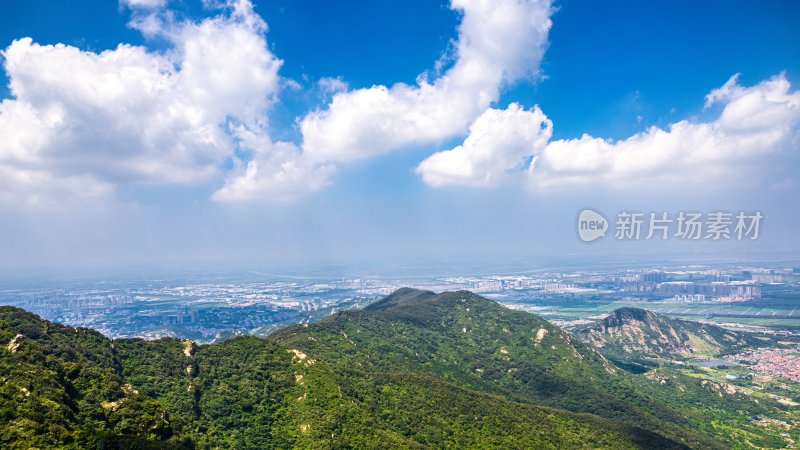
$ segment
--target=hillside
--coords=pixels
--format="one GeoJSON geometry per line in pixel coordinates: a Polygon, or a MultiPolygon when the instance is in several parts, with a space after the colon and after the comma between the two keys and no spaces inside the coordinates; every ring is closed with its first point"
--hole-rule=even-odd
{"type": "Polygon", "coordinates": [[[563,330],[532,314],[511,310],[467,291],[435,293],[410,289],[402,289],[362,310],[346,311],[316,323],[294,326],[271,334],[271,340],[326,360],[345,376],[379,378],[400,369],[437,377],[459,386],[500,396],[515,401],[598,415],[654,432],[691,447],[735,448],[745,440],[764,447],[780,446],[783,442],[750,422],[750,417],[763,412],[778,417],[783,413],[780,407],[764,401],[757,401],[737,391],[724,395],[709,388],[701,379],[667,371],[643,375],[634,375],[619,369],[593,349],[563,330]]]}
{"type": "Polygon", "coordinates": [[[201,345],[175,339],[148,341],[137,339],[109,340],[95,331],[53,324],[20,309],[0,306],[0,422],[0,448],[387,448],[745,448],[750,444],[773,449],[784,443],[776,434],[749,419],[757,415],[780,421],[792,416],[784,407],[762,397],[760,402],[725,386],[661,369],[638,376],[619,369],[594,349],[537,316],[507,308],[466,291],[442,293],[403,289],[360,310],[344,311],[315,323],[296,325],[273,333],[266,339],[243,335],[220,343],[201,345]]]}
{"type": "Polygon", "coordinates": [[[312,355],[255,337],[240,337],[217,344],[198,346],[177,339],[112,341],[93,331],[54,324],[16,308],[0,307],[0,341],[7,343],[0,352],[0,447],[7,448],[345,448],[471,448],[673,448],[679,446],[662,437],[620,422],[512,401],[503,397],[458,386],[424,372],[405,371],[400,367],[378,376],[340,370],[342,366],[327,363],[325,355],[312,355]]]}
{"type": "Polygon", "coordinates": [[[474,389],[495,393],[500,392],[517,401],[529,401],[581,412],[599,413],[616,418],[639,415],[630,409],[630,405],[619,403],[603,384],[618,377],[617,368],[566,332],[531,314],[510,310],[466,291],[437,294],[409,289],[402,289],[360,311],[347,311],[308,326],[294,326],[275,333],[269,339],[283,345],[299,348],[308,353],[324,355],[338,364],[374,372],[387,371],[399,366],[414,372],[422,371],[474,389]]]}
{"type": "Polygon", "coordinates": [[[747,333],[731,331],[715,325],[670,318],[651,311],[635,308],[621,308],[612,312],[598,323],[575,331],[579,337],[612,359],[622,361],[644,361],[657,358],[676,359],[699,356],[715,356],[728,353],[734,353],[749,347],[766,345],[770,340],[747,333]]]}

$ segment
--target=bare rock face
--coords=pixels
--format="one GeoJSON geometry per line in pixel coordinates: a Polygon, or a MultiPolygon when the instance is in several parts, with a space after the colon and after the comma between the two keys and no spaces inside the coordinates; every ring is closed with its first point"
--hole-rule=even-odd
{"type": "Polygon", "coordinates": [[[626,360],[640,358],[683,358],[696,355],[713,356],[728,350],[757,345],[761,343],[758,339],[745,333],[730,331],[714,325],[671,318],[648,310],[627,307],[615,310],[596,324],[576,331],[579,337],[596,348],[616,357],[626,360]]]}
{"type": "Polygon", "coordinates": [[[11,353],[16,353],[23,340],[25,339],[25,336],[21,334],[17,334],[7,345],[7,350],[11,351],[11,353]]]}

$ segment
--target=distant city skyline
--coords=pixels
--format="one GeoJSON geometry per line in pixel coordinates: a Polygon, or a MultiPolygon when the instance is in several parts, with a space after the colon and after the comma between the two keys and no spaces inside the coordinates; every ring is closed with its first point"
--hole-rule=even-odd
{"type": "Polygon", "coordinates": [[[122,0],[114,2],[5,2],[0,7],[0,270],[85,271],[189,266],[231,268],[317,265],[353,261],[460,261],[569,256],[597,262],[609,257],[720,255],[741,258],[798,254],[800,139],[800,7],[794,2],[619,2],[500,0],[383,2],[122,0]],[[715,242],[621,242],[608,238],[587,244],[577,239],[576,215],[588,207],[613,217],[621,211],[743,211],[764,214],[758,240],[715,242]]]}
{"type": "Polygon", "coordinates": [[[759,262],[648,266],[619,262],[615,264],[538,268],[488,267],[456,270],[446,275],[403,273],[384,274],[364,268],[347,273],[339,269],[280,274],[255,271],[232,274],[218,273],[199,273],[111,276],[30,280],[26,282],[6,281],[0,291],[0,303],[26,308],[54,322],[94,328],[111,337],[142,337],[151,339],[168,336],[210,341],[234,333],[265,334],[287,324],[318,320],[338,311],[362,307],[401,288],[410,287],[437,292],[468,290],[485,296],[510,308],[532,312],[558,324],[590,323],[613,309],[626,306],[643,306],[669,315],[722,323],[734,327],[794,326],[800,318],[797,305],[781,300],[796,293],[800,267],[789,267],[784,264],[759,262]]]}

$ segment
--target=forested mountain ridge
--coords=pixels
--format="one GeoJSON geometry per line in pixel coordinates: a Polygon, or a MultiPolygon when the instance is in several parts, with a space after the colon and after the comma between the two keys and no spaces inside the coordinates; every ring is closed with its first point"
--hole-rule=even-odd
{"type": "Polygon", "coordinates": [[[136,339],[110,340],[92,330],[56,325],[17,308],[0,307],[0,340],[6,344],[0,352],[0,448],[387,448],[453,448],[476,447],[517,448],[618,448],[675,447],[668,440],[636,428],[597,417],[518,403],[496,396],[465,389],[426,374],[397,371],[383,377],[347,377],[323,361],[263,339],[245,336],[216,344],[199,346],[172,338],[150,341],[136,339]]]}
{"type": "Polygon", "coordinates": [[[728,330],[715,325],[671,318],[648,310],[627,307],[615,310],[598,323],[576,330],[579,337],[608,356],[621,360],[652,358],[682,358],[694,356],[713,356],[740,351],[745,348],[770,344],[768,338],[747,333],[728,330]]]}
{"type": "MultiPolygon", "coordinates": [[[[135,339],[110,340],[95,331],[54,324],[17,308],[0,308],[0,448],[455,448],[730,448],[730,442],[710,429],[697,429],[692,413],[701,403],[721,408],[717,394],[696,389],[682,380],[666,386],[625,373],[568,333],[531,314],[510,310],[468,292],[435,294],[405,288],[361,310],[345,311],[317,323],[299,325],[275,332],[267,340],[245,335],[220,343],[199,346],[173,338],[150,341],[135,339]],[[693,407],[684,409],[664,404],[658,396],[671,396],[680,387],[693,407]]],[[[752,401],[729,398],[747,415],[752,401]]]]}
{"type": "Polygon", "coordinates": [[[746,440],[765,447],[782,445],[782,441],[749,422],[751,417],[765,411],[784,411],[780,405],[755,400],[738,391],[726,396],[709,388],[705,380],[665,369],[634,375],[618,368],[595,350],[571,334],[532,314],[512,310],[467,291],[436,293],[411,289],[401,289],[361,310],[345,311],[318,322],[289,327],[271,334],[269,339],[327,360],[341,371],[374,377],[402,368],[406,371],[429,374],[466,388],[502,396],[514,401],[598,415],[647,430],[693,448],[733,448],[746,440]]]}

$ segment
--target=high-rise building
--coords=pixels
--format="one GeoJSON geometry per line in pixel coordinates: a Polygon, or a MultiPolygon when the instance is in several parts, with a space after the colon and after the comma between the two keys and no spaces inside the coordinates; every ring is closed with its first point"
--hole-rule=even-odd
{"type": "Polygon", "coordinates": [[[665,273],[658,271],[642,274],[642,281],[647,282],[656,283],[660,283],[665,281],[665,273]]]}

